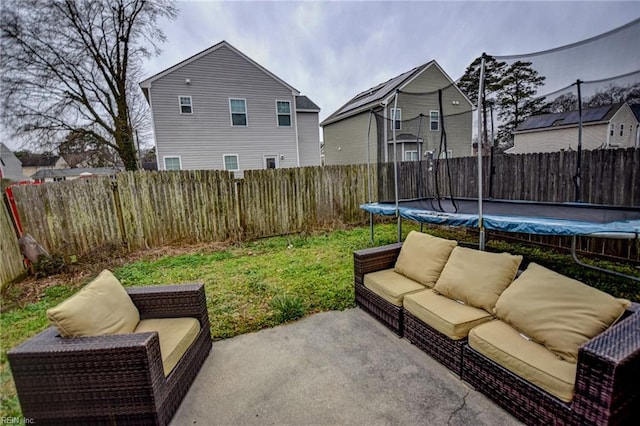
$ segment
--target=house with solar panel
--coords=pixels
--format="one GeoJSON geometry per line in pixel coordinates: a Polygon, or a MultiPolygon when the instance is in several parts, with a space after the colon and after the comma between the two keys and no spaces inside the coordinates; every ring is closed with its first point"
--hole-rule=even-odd
{"type": "Polygon", "coordinates": [[[396,161],[416,161],[420,159],[439,157],[459,157],[472,155],[472,103],[463,93],[436,61],[432,60],[364,91],[360,92],[319,124],[323,129],[325,165],[335,165],[391,162],[396,161]]]}
{"type": "MultiPolygon", "coordinates": [[[[640,119],[626,102],[584,109],[582,113],[582,148],[586,150],[627,148],[640,148],[640,119]]],[[[535,115],[528,118],[515,129],[514,136],[514,146],[504,152],[510,154],[519,154],[566,151],[576,151],[578,142],[579,115],[577,110],[558,113],[535,115]]]]}
{"type": "Polygon", "coordinates": [[[223,41],[141,82],[140,86],[151,109],[158,170],[171,170],[215,169],[231,171],[242,177],[243,170],[320,165],[319,107],[296,89],[225,41],[223,41]]]}

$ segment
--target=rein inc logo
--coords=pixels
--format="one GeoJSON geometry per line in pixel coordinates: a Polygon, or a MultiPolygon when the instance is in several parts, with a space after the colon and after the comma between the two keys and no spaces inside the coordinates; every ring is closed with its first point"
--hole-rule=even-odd
{"type": "Polygon", "coordinates": [[[3,425],[27,425],[36,424],[35,420],[33,418],[23,417],[8,417],[4,416],[0,418],[0,424],[3,425]]]}

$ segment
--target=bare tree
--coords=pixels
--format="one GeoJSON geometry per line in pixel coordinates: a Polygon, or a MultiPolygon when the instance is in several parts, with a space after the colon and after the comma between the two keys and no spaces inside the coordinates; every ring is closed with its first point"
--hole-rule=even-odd
{"type": "Polygon", "coordinates": [[[28,134],[39,146],[48,145],[49,149],[65,139],[71,132],[79,136],[84,135],[116,151],[127,170],[134,170],[138,167],[134,138],[135,128],[144,127],[148,116],[142,108],[147,108],[135,83],[141,79],[142,60],[160,52],[157,45],[166,39],[157,25],[160,18],[174,19],[177,15],[177,10],[172,0],[24,0],[5,3],[0,14],[2,85],[3,101],[1,117],[5,125],[17,134],[28,134]]]}

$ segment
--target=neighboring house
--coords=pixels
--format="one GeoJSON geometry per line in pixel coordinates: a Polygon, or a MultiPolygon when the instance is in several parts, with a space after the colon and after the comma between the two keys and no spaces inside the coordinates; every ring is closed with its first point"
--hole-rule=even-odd
{"type": "Polygon", "coordinates": [[[223,169],[238,172],[241,176],[242,170],[320,165],[320,152],[318,116],[320,108],[297,90],[227,43],[223,41],[141,82],[140,85],[151,108],[158,166],[159,170],[196,169],[223,169]]]}
{"type": "Polygon", "coordinates": [[[5,179],[9,179],[15,181],[21,181],[25,178],[22,172],[22,163],[8,147],[4,143],[0,143],[0,178],[5,179]]]}
{"type": "Polygon", "coordinates": [[[70,167],[62,157],[43,154],[34,154],[21,158],[22,166],[22,174],[26,177],[32,178],[35,173],[41,170],[68,169],[70,167]]]}
{"type": "MultiPolygon", "coordinates": [[[[584,109],[582,116],[582,149],[586,150],[639,147],[638,132],[639,119],[627,103],[623,102],[604,106],[584,109]]],[[[514,134],[514,146],[504,152],[514,154],[550,152],[577,150],[578,140],[578,128],[579,118],[578,111],[566,112],[531,116],[518,126],[514,134]]]]}
{"type": "Polygon", "coordinates": [[[100,176],[112,176],[122,171],[118,168],[112,167],[103,167],[99,168],[78,168],[56,169],[41,169],[30,177],[37,182],[55,182],[67,180],[74,180],[80,178],[88,178],[100,176]]]}
{"type": "Polygon", "coordinates": [[[369,139],[369,153],[371,162],[382,162],[393,161],[393,127],[391,123],[397,90],[414,93],[428,93],[428,95],[398,95],[397,111],[396,138],[397,158],[403,161],[416,160],[420,151],[426,155],[439,150],[442,131],[440,121],[438,90],[442,89],[443,107],[448,153],[452,157],[468,156],[472,154],[472,104],[435,60],[422,65],[358,94],[323,121],[324,159],[326,165],[354,164],[367,163],[367,142],[369,130],[369,117],[372,110],[386,119],[377,121],[383,124],[377,129],[374,121],[369,139]],[[405,124],[406,120],[419,116],[421,113],[425,117],[420,126],[416,126],[415,119],[411,127],[405,124]],[[417,142],[422,144],[419,152],[417,142]]]}

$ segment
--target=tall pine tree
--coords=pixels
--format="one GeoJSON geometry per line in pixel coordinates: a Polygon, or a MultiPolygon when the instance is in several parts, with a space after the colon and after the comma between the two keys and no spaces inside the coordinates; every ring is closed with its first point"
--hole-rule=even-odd
{"type": "Polygon", "coordinates": [[[497,91],[497,101],[499,109],[498,118],[501,123],[498,129],[498,140],[501,146],[513,146],[513,132],[526,118],[541,111],[545,104],[543,98],[535,98],[539,87],[543,85],[545,77],[540,75],[536,70],[531,67],[532,63],[527,61],[516,61],[505,69],[497,91]]]}

